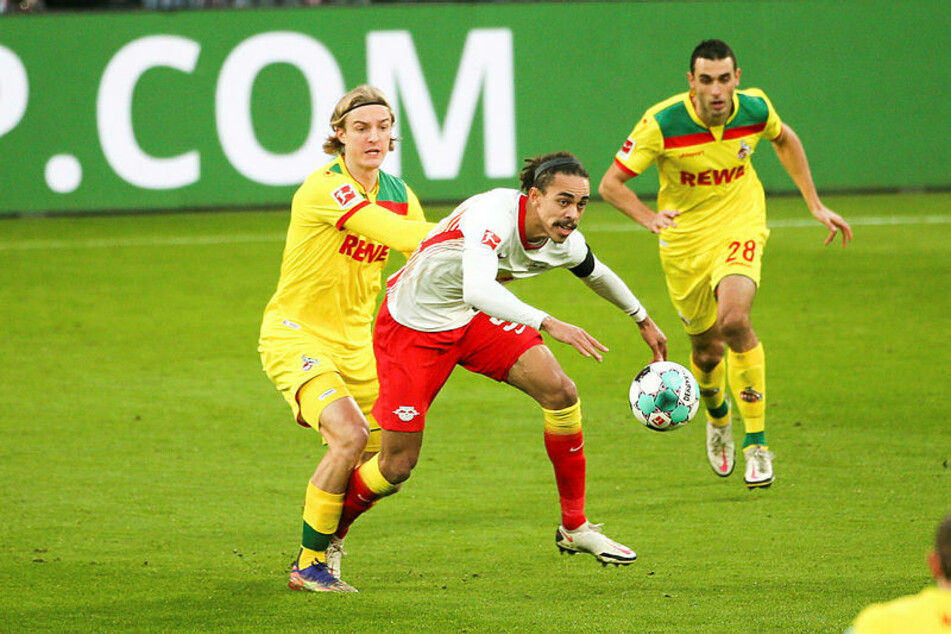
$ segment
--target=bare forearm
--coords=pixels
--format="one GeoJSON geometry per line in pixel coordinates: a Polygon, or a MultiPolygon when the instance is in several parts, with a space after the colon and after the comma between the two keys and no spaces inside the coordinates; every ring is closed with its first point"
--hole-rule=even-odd
{"type": "Polygon", "coordinates": [[[778,158],[786,171],[793,180],[811,211],[816,212],[822,205],[812,177],[810,168],[803,145],[797,134],[788,126],[784,126],[783,133],[779,142],[774,142],[774,148],[778,158]]]}
{"type": "Polygon", "coordinates": [[[629,189],[623,182],[604,179],[599,186],[599,193],[605,201],[611,204],[631,219],[648,228],[655,212],[641,201],[634,192],[629,189]]]}

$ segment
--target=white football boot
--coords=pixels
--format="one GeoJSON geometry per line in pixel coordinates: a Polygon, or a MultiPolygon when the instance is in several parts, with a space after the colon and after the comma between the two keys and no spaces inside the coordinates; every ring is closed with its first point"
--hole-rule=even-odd
{"type": "Polygon", "coordinates": [[[774,479],[772,461],[774,457],[773,453],[767,450],[761,445],[752,445],[744,449],[744,456],[746,461],[745,480],[746,486],[751,489],[756,488],[767,488],[773,483],[774,479]]]}
{"type": "Polygon", "coordinates": [[[593,524],[587,522],[577,528],[569,531],[560,525],[556,533],[556,545],[562,553],[572,555],[576,553],[588,553],[592,555],[605,566],[608,564],[625,565],[633,563],[636,559],[636,553],[627,547],[606,537],[602,532],[602,524],[593,524]]]}
{"type": "Polygon", "coordinates": [[[721,477],[727,477],[733,473],[735,466],[735,446],[732,434],[732,427],[730,423],[722,427],[715,426],[708,419],[706,433],[706,450],[709,463],[716,474],[721,477]]]}
{"type": "Polygon", "coordinates": [[[332,536],[326,550],[326,567],[331,574],[339,579],[341,576],[342,559],[346,554],[343,548],[344,539],[332,536]]]}

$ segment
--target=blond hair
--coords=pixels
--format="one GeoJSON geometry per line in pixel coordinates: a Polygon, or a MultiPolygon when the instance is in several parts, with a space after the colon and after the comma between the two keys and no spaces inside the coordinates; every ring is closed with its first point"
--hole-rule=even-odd
{"type": "MultiPolygon", "coordinates": [[[[324,153],[331,155],[341,155],[345,153],[345,145],[336,137],[336,130],[345,129],[346,119],[350,112],[361,106],[368,105],[381,105],[386,107],[391,118],[391,122],[395,124],[395,115],[388,101],[382,91],[375,87],[365,84],[352,89],[339,100],[331,115],[330,124],[335,133],[327,137],[323,145],[324,153]]],[[[396,138],[391,138],[388,150],[393,150],[396,138]]]]}

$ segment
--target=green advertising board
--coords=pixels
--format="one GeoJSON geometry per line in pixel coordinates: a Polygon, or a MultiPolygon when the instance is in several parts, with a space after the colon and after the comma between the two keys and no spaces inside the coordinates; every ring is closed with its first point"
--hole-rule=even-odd
{"type": "MultiPolygon", "coordinates": [[[[403,176],[425,200],[457,200],[492,186],[512,186],[523,157],[562,149],[575,152],[587,163],[595,183],[642,112],[654,103],[685,89],[689,50],[703,38],[725,38],[737,52],[743,86],[766,89],[780,114],[804,140],[818,186],[827,189],[947,188],[949,155],[942,133],[949,116],[947,65],[935,59],[949,41],[949,13],[942,2],[843,2],[650,2],[415,5],[4,17],[0,22],[0,155],[3,159],[0,214],[58,211],[286,206],[298,182],[328,159],[319,148],[328,133],[329,112],[342,93],[360,83],[380,85],[395,103],[402,142],[384,168],[403,176]]],[[[759,170],[769,190],[794,189],[765,144],[759,170]]],[[[655,193],[657,180],[649,173],[634,184],[639,193],[655,193]]]]}

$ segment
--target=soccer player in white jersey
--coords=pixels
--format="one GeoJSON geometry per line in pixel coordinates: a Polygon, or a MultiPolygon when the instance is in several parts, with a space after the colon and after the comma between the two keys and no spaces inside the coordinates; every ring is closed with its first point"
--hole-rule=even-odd
{"type": "Polygon", "coordinates": [[[594,256],[577,226],[590,196],[589,174],[575,157],[564,152],[529,159],[521,174],[522,191],[500,188],[467,199],[429,233],[404,267],[387,281],[387,295],[376,322],[374,341],[381,391],[372,413],[383,429],[380,453],[353,472],[336,536],[343,537],[354,519],[380,498],[394,492],[409,477],[419,455],[428,408],[456,365],[514,386],[534,398],[543,410],[545,447],[554,469],[561,508],[561,524],[556,531],[556,545],[563,553],[589,553],[605,564],[631,564],[637,556],[631,549],[604,536],[599,525],[589,523],[585,513],[586,458],[584,454],[580,402],[576,388],[542,340],[539,330],[575,348],[580,354],[601,361],[605,346],[584,330],[521,301],[501,284],[510,280],[537,275],[554,268],[567,268],[596,292],[632,318],[654,361],[667,358],[667,339],[620,277],[594,256]]]}

